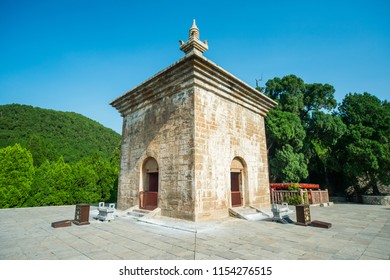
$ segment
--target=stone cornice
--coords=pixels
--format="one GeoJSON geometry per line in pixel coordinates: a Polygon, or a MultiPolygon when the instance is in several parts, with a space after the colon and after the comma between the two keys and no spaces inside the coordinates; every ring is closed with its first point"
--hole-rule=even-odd
{"type": "Polygon", "coordinates": [[[184,57],[172,65],[159,72],[155,75],[110,103],[114,107],[124,116],[130,112],[135,111],[166,96],[191,88],[199,87],[243,106],[263,116],[273,107],[276,106],[277,103],[217,65],[204,57],[195,53],[193,53],[184,57]]]}
{"type": "Polygon", "coordinates": [[[188,58],[184,57],[172,65],[164,69],[134,88],[124,94],[110,103],[114,107],[124,116],[130,112],[141,108],[149,104],[157,101],[165,96],[166,96],[193,86],[190,79],[193,79],[193,71],[192,67],[188,67],[187,62],[188,58]]]}
{"type": "Polygon", "coordinates": [[[195,81],[195,85],[205,89],[224,98],[241,105],[263,116],[265,116],[269,110],[277,105],[275,101],[271,99],[225,70],[213,62],[202,56],[196,56],[194,66],[195,70],[194,73],[196,78],[195,81]]]}

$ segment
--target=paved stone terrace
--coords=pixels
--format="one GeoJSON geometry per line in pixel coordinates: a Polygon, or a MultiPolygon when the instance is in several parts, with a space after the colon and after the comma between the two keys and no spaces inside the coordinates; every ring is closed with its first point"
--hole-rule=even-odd
{"type": "MultiPolygon", "coordinates": [[[[212,222],[193,223],[165,218],[153,219],[148,223],[138,221],[130,217],[124,212],[117,211],[117,217],[112,222],[100,222],[91,218],[97,214],[96,207],[91,207],[90,225],[79,226],[75,225],[63,228],[52,228],[50,223],[66,219],[73,219],[76,206],[40,207],[34,208],[0,209],[0,260],[49,260],[53,259],[70,260],[99,259],[103,260],[130,259],[142,260],[209,259],[290,260],[344,260],[390,260],[390,206],[384,206],[353,204],[336,204],[330,207],[311,207],[311,220],[318,220],[332,223],[332,227],[328,229],[300,226],[292,224],[287,225],[269,221],[247,221],[230,217],[212,222]]],[[[295,221],[295,213],[289,216],[295,221]]]]}

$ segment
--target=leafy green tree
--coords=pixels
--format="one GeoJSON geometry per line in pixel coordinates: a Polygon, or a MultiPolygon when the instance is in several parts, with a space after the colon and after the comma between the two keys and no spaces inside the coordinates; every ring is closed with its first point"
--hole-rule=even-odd
{"type": "Polygon", "coordinates": [[[311,118],[311,113],[317,113],[326,111],[330,111],[336,108],[337,103],[334,97],[335,90],[333,86],[326,84],[315,83],[313,84],[305,84],[305,90],[303,100],[304,107],[300,113],[300,117],[304,122],[308,122],[311,118]]]}
{"type": "Polygon", "coordinates": [[[48,160],[51,161],[57,160],[59,156],[57,152],[54,148],[52,144],[47,144],[43,137],[42,137],[38,134],[32,134],[29,138],[28,142],[27,143],[27,148],[31,153],[33,157],[34,165],[36,167],[38,167],[43,163],[48,160]]]}
{"type": "Polygon", "coordinates": [[[299,115],[303,109],[304,105],[304,99],[305,85],[302,79],[299,78],[294,75],[289,75],[282,78],[275,77],[274,79],[269,80],[266,82],[265,93],[267,95],[278,102],[278,108],[283,111],[294,113],[299,115]]]}
{"type": "Polygon", "coordinates": [[[325,165],[331,148],[329,143],[324,140],[336,135],[338,131],[344,130],[336,125],[342,125],[341,121],[329,114],[324,113],[324,111],[335,109],[336,102],[333,96],[335,91],[332,85],[326,84],[305,84],[303,80],[293,75],[289,75],[282,78],[277,78],[267,81],[265,89],[265,94],[278,102],[278,107],[270,111],[266,119],[267,137],[267,141],[270,163],[271,179],[286,181],[288,179],[279,177],[284,173],[289,179],[300,180],[306,178],[308,173],[308,166],[321,166],[320,172],[322,177],[327,177],[322,173],[326,172],[325,165]],[[287,154],[290,160],[294,160],[297,162],[283,161],[282,158],[287,158],[287,154]],[[274,157],[278,157],[281,161],[277,162],[274,157]],[[290,172],[297,172],[293,177],[290,172]],[[297,164],[300,164],[299,168],[292,168],[292,166],[298,167],[297,164]],[[331,125],[326,121],[331,120],[331,125]],[[306,160],[301,160],[303,156],[306,160]],[[284,146],[288,144],[290,147],[284,146]]]}
{"type": "Polygon", "coordinates": [[[278,182],[298,182],[303,178],[307,178],[307,164],[303,159],[303,155],[301,151],[303,147],[306,133],[297,114],[276,109],[269,111],[266,123],[267,137],[268,153],[271,155],[270,164],[271,181],[278,182]]]}
{"type": "Polygon", "coordinates": [[[75,190],[76,202],[78,203],[82,202],[87,203],[95,203],[101,201],[112,201],[111,196],[116,185],[115,186],[118,176],[118,167],[117,160],[112,159],[110,160],[104,159],[96,153],[94,156],[85,158],[80,161],[74,166],[75,190]]]}
{"type": "Polygon", "coordinates": [[[64,205],[69,205],[74,204],[73,193],[73,175],[71,166],[65,162],[61,156],[57,161],[51,163],[47,161],[37,168],[30,197],[26,204],[28,206],[64,205]]]}
{"type": "Polygon", "coordinates": [[[350,185],[354,186],[356,193],[361,194],[367,193],[380,194],[379,188],[379,184],[390,185],[390,155],[389,146],[390,124],[390,107],[388,102],[379,100],[378,98],[368,93],[359,94],[355,93],[346,95],[339,108],[339,114],[343,121],[347,126],[348,130],[339,142],[338,148],[335,155],[342,166],[340,169],[342,175],[350,185]]]}
{"type": "Polygon", "coordinates": [[[23,206],[31,207],[38,206],[45,206],[50,205],[48,198],[53,195],[52,181],[51,176],[52,178],[52,172],[53,164],[46,160],[40,166],[35,168],[35,174],[32,186],[29,197],[23,206]]]}
{"type": "Polygon", "coordinates": [[[1,149],[0,150],[0,208],[21,207],[28,197],[34,177],[34,171],[32,155],[27,149],[23,148],[18,144],[1,149]]]}
{"type": "Polygon", "coordinates": [[[288,144],[298,151],[302,149],[304,144],[304,141],[306,134],[305,130],[299,118],[296,114],[289,112],[284,111],[277,109],[273,109],[268,113],[266,120],[267,137],[268,145],[268,149],[280,148],[286,144],[288,144]]]}
{"type": "Polygon", "coordinates": [[[112,202],[117,203],[118,185],[119,174],[120,164],[120,160],[121,152],[120,154],[121,148],[121,142],[120,140],[118,144],[115,148],[112,153],[112,155],[110,161],[111,170],[113,175],[114,180],[114,184],[113,187],[110,192],[110,200],[108,201],[112,202]]]}
{"type": "Polygon", "coordinates": [[[278,102],[278,108],[285,111],[297,114],[304,124],[311,118],[311,113],[323,110],[331,110],[337,107],[337,103],[334,97],[335,88],[332,85],[316,83],[312,84],[305,84],[302,79],[294,75],[289,75],[282,78],[277,77],[271,80],[267,81],[265,89],[265,94],[278,102]]]}
{"type": "Polygon", "coordinates": [[[75,203],[95,203],[101,201],[101,196],[98,184],[99,177],[95,170],[94,170],[92,165],[85,164],[85,160],[82,160],[73,166],[73,179],[74,177],[73,186],[73,198],[75,203]]]}
{"type": "Polygon", "coordinates": [[[276,151],[275,156],[270,159],[270,170],[271,174],[275,177],[276,181],[281,182],[299,182],[302,178],[306,178],[308,175],[307,166],[307,162],[303,154],[294,152],[293,148],[288,144],[286,144],[280,149],[276,151]]]}
{"type": "Polygon", "coordinates": [[[310,179],[318,183],[322,183],[329,188],[334,185],[331,174],[338,170],[338,164],[332,154],[340,138],[345,134],[347,129],[340,116],[328,114],[321,111],[317,111],[313,113],[311,118],[308,123],[307,132],[305,154],[309,160],[308,169],[310,175],[310,179]]]}

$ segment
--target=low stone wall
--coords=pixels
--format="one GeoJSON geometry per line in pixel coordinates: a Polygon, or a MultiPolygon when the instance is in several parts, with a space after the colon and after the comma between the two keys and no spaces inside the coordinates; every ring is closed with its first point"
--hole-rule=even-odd
{"type": "Polygon", "coordinates": [[[385,205],[390,206],[390,196],[379,196],[367,195],[363,195],[362,198],[362,202],[365,204],[383,205],[385,205]]]}
{"type": "Polygon", "coordinates": [[[347,202],[347,200],[345,196],[333,196],[328,199],[332,202],[339,203],[343,203],[347,202]]]}

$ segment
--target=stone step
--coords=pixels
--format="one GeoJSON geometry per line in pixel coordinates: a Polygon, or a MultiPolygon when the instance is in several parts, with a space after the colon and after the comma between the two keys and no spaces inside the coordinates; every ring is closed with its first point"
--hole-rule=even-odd
{"type": "Polygon", "coordinates": [[[143,214],[147,214],[151,212],[150,210],[140,209],[134,209],[131,211],[143,214]]]}
{"type": "Polygon", "coordinates": [[[134,211],[130,211],[132,212],[128,212],[127,215],[132,218],[137,218],[137,219],[142,217],[146,214],[144,214],[134,211]]]}
{"type": "Polygon", "coordinates": [[[132,211],[127,212],[127,216],[128,215],[132,217],[137,218],[137,219],[140,218],[144,217],[144,216],[149,214],[152,211],[136,208],[134,209],[130,210],[132,211]]]}
{"type": "Polygon", "coordinates": [[[252,214],[249,214],[245,215],[245,217],[247,220],[251,220],[255,221],[259,220],[263,220],[267,218],[269,218],[269,216],[265,215],[262,213],[256,213],[252,214]]]}
{"type": "Polygon", "coordinates": [[[231,215],[236,217],[248,220],[256,221],[258,220],[262,220],[272,217],[267,212],[259,210],[255,208],[249,207],[235,207],[229,209],[231,215]]]}

